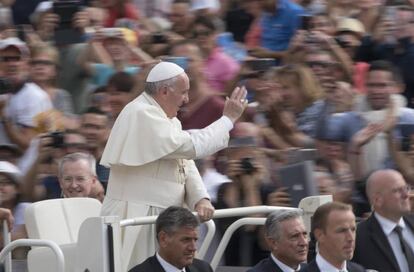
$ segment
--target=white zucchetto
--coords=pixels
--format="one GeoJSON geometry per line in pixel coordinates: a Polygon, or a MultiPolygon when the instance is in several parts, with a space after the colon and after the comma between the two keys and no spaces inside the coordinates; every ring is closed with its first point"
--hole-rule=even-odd
{"type": "Polygon", "coordinates": [[[147,77],[146,82],[157,82],[173,78],[185,72],[181,67],[174,63],[170,62],[160,62],[152,68],[147,77]]]}

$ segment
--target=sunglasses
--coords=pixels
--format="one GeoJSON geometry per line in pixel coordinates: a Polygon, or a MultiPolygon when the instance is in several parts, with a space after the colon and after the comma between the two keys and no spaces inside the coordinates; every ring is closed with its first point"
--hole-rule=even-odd
{"type": "Polygon", "coordinates": [[[20,56],[2,56],[1,58],[0,56],[0,61],[5,62],[16,62],[21,60],[23,58],[20,56]]]}
{"type": "Polygon", "coordinates": [[[42,65],[51,66],[56,64],[52,61],[46,60],[34,60],[30,61],[30,64],[33,65],[42,65]]]}
{"type": "Polygon", "coordinates": [[[336,65],[336,63],[332,62],[315,61],[310,61],[305,63],[310,67],[317,67],[328,68],[332,67],[336,65]]]}

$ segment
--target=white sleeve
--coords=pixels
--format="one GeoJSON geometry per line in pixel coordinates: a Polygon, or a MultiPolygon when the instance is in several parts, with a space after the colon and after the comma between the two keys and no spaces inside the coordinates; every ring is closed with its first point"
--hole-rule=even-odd
{"type": "Polygon", "coordinates": [[[223,115],[222,117],[205,128],[198,130],[189,130],[192,142],[194,146],[196,155],[196,159],[202,158],[213,154],[227,147],[229,139],[229,131],[233,128],[233,124],[229,118],[223,115]]]}
{"type": "Polygon", "coordinates": [[[197,202],[204,198],[210,199],[204,184],[197,168],[193,160],[185,160],[186,167],[186,171],[185,192],[185,201],[188,206],[193,211],[197,202]]]}

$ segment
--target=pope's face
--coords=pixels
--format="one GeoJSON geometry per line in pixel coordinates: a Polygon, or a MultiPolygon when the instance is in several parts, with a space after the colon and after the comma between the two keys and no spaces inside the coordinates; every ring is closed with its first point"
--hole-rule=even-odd
{"type": "Polygon", "coordinates": [[[190,85],[188,76],[184,73],[179,75],[175,84],[175,86],[169,87],[169,91],[166,95],[166,101],[164,110],[169,118],[176,117],[178,112],[183,106],[189,102],[189,89],[190,85]]]}

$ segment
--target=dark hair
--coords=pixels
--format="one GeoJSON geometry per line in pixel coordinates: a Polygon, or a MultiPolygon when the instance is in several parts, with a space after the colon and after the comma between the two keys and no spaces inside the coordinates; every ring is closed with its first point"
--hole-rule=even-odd
{"type": "Polygon", "coordinates": [[[133,89],[134,85],[134,81],[133,77],[129,74],[125,72],[118,72],[113,75],[110,78],[107,84],[107,86],[112,86],[114,87],[116,91],[121,92],[130,93],[133,89]]]}
{"type": "Polygon", "coordinates": [[[186,227],[195,228],[199,226],[199,222],[196,216],[191,213],[188,209],[176,206],[171,206],[162,212],[161,212],[156,221],[156,227],[157,239],[159,232],[163,231],[168,234],[170,234],[174,232],[180,228],[186,227]]]}
{"type": "Polygon", "coordinates": [[[398,68],[391,63],[391,62],[383,60],[378,60],[370,63],[369,72],[376,71],[383,71],[391,73],[392,78],[395,82],[399,84],[403,84],[404,82],[402,78],[401,74],[398,68]]]}
{"type": "Polygon", "coordinates": [[[84,114],[94,114],[108,116],[106,112],[103,111],[96,107],[90,107],[86,109],[83,113],[84,114]]]}
{"type": "Polygon", "coordinates": [[[324,204],[317,208],[317,209],[312,217],[311,226],[311,231],[313,234],[316,229],[320,229],[325,230],[327,224],[327,220],[329,215],[332,211],[352,211],[352,206],[339,202],[330,202],[324,204]]]}

